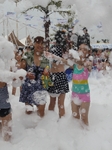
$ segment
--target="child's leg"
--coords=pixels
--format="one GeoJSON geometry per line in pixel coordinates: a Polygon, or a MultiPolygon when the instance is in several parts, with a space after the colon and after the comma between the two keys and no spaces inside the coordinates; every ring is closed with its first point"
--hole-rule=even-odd
{"type": "Polygon", "coordinates": [[[15,95],[16,93],[16,87],[12,87],[12,95],[15,95]]]}
{"type": "Polygon", "coordinates": [[[58,102],[59,114],[60,119],[62,116],[64,116],[65,112],[64,103],[65,98],[65,94],[60,94],[58,98],[58,102]]]}
{"type": "Polygon", "coordinates": [[[25,111],[27,115],[28,113],[28,115],[32,113],[33,111],[33,106],[31,104],[25,103],[26,110],[25,111]]]}
{"type": "Polygon", "coordinates": [[[56,97],[51,97],[50,95],[50,99],[49,110],[53,110],[54,111],[56,101],[56,97]]]}
{"type": "Polygon", "coordinates": [[[88,120],[88,114],[89,110],[90,102],[82,102],[80,110],[81,114],[81,118],[83,122],[87,125],[89,125],[88,120]]]}
{"type": "Polygon", "coordinates": [[[37,113],[40,117],[43,117],[45,113],[45,104],[43,105],[38,105],[37,108],[38,108],[37,113]]]}
{"type": "Polygon", "coordinates": [[[11,125],[12,117],[11,112],[10,114],[6,115],[8,116],[2,117],[2,135],[5,141],[9,141],[11,137],[12,131],[11,125]]]}
{"type": "Polygon", "coordinates": [[[80,119],[80,115],[79,112],[80,106],[75,104],[72,100],[71,103],[72,113],[73,117],[74,117],[78,119],[80,119]]]}

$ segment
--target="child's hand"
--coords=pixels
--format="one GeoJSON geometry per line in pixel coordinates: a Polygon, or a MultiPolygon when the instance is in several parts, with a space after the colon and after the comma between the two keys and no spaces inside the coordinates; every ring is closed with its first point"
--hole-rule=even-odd
{"type": "Polygon", "coordinates": [[[31,79],[35,79],[35,75],[33,73],[29,72],[28,72],[26,76],[27,76],[27,78],[31,79]]]}
{"type": "Polygon", "coordinates": [[[49,67],[50,66],[46,66],[46,68],[44,70],[43,74],[45,75],[49,75],[49,70],[50,72],[49,67]]]}

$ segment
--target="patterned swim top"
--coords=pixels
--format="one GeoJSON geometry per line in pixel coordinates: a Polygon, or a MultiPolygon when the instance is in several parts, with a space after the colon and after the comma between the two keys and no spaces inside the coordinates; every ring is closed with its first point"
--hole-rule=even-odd
{"type": "MultiPolygon", "coordinates": [[[[26,60],[28,66],[32,66],[32,65],[34,62],[34,51],[30,51],[32,52],[26,52],[22,58],[24,60],[26,60]]],[[[49,66],[49,60],[48,59],[44,57],[44,55],[41,56],[41,60],[40,67],[42,68],[46,68],[44,67],[49,66]]],[[[27,68],[26,69],[27,71],[27,68]]]]}
{"type": "Polygon", "coordinates": [[[74,65],[73,75],[72,80],[72,92],[84,94],[85,93],[89,93],[90,91],[88,83],[88,76],[89,74],[87,69],[86,68],[78,69],[77,65],[74,65]]]}

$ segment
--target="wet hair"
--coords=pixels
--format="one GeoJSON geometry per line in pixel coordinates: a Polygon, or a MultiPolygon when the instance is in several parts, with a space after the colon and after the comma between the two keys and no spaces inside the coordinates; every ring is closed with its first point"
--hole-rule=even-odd
{"type": "Polygon", "coordinates": [[[44,38],[40,36],[38,36],[34,38],[34,44],[35,42],[40,43],[44,43],[44,38]]]}

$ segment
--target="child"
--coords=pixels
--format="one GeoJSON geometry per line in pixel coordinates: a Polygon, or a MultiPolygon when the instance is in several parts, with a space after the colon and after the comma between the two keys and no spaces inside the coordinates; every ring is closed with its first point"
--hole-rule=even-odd
{"type": "MultiPolygon", "coordinates": [[[[79,47],[79,53],[81,54],[80,56],[80,60],[74,60],[75,64],[73,67],[73,71],[72,84],[72,92],[71,101],[72,113],[73,117],[78,119],[82,118],[80,119],[82,120],[84,124],[88,126],[89,124],[88,119],[88,115],[90,103],[90,91],[88,83],[89,70],[90,71],[92,67],[89,65],[91,64],[86,62],[89,51],[89,47],[85,44],[81,44],[79,47]]],[[[65,60],[62,60],[69,65],[69,61],[65,60]]]]}
{"type": "MultiPolygon", "coordinates": [[[[14,59],[14,48],[13,44],[9,42],[5,39],[1,37],[0,38],[0,65],[1,63],[0,68],[0,119],[2,122],[1,121],[2,127],[2,134],[3,138],[5,141],[9,141],[11,137],[12,133],[12,126],[11,124],[12,120],[11,105],[9,101],[9,96],[7,83],[10,81],[11,81],[18,76],[18,78],[21,77],[22,72],[18,72],[19,74],[10,71],[11,64],[10,63],[11,59],[14,59]]],[[[26,73],[24,70],[25,74],[26,76],[26,73]]]]}
{"type": "Polygon", "coordinates": [[[82,63],[83,64],[75,64],[74,66],[73,77],[72,82],[73,80],[72,87],[72,103],[71,101],[72,111],[73,117],[80,119],[80,116],[84,124],[89,125],[88,119],[88,115],[90,103],[90,91],[88,83],[88,78],[90,70],[91,72],[91,68],[90,64],[86,63],[87,55],[89,51],[89,47],[85,44],[81,44],[78,49],[82,51],[82,55],[83,55],[81,59],[82,63]]]}
{"type": "MultiPolygon", "coordinates": [[[[12,69],[13,73],[14,72],[21,68],[21,61],[22,55],[22,51],[18,50],[19,51],[15,52],[15,54],[16,66],[13,68],[12,69]]],[[[22,79],[21,81],[20,79],[18,84],[17,80],[13,80],[12,85],[13,86],[12,89],[12,95],[15,95],[16,93],[16,89],[18,86],[21,90],[21,83],[22,79]]]]}
{"type": "Polygon", "coordinates": [[[26,52],[22,60],[21,66],[27,71],[27,75],[22,85],[22,88],[20,93],[20,97],[19,101],[25,104],[25,113],[29,115],[30,114],[34,112],[34,104],[37,108],[37,113],[40,117],[44,117],[45,113],[45,107],[47,99],[47,90],[45,87],[44,83],[42,79],[44,76],[43,74],[46,67],[49,66],[49,61],[43,56],[44,44],[44,38],[40,36],[38,36],[34,38],[34,50],[30,52],[26,52]]]}
{"type": "MultiPolygon", "coordinates": [[[[89,55],[89,50],[90,50],[89,46],[85,44],[81,44],[79,47],[79,51],[80,57],[79,59],[76,55],[77,60],[73,58],[76,53],[74,55],[69,53],[69,57],[66,59],[62,58],[62,57],[56,59],[58,59],[64,63],[70,66],[74,65],[73,66],[73,70],[72,85],[72,95],[71,104],[73,117],[77,118],[82,120],[84,124],[88,126],[89,125],[88,120],[88,115],[90,103],[90,91],[88,83],[89,72],[91,71],[92,65],[93,63],[87,60],[90,59],[91,59],[92,62],[92,58],[89,55]],[[72,64],[76,63],[75,64],[75,65],[72,64]]],[[[55,103],[56,99],[56,93],[54,96],[54,100],[53,98],[53,94],[50,92],[51,99],[50,100],[49,110],[54,110],[55,103]]],[[[60,117],[64,115],[63,111],[61,111],[60,116],[60,117]]],[[[57,83],[62,80],[61,79],[56,82],[57,83]]],[[[52,86],[53,89],[55,90],[55,88],[56,87],[52,86]]],[[[63,83],[66,83],[64,80],[63,83]]],[[[54,58],[56,57],[52,56],[50,57],[54,57],[54,58]]],[[[56,89],[57,91],[59,90],[57,89],[56,89]]],[[[60,112],[61,109],[59,109],[60,112]]],[[[60,98],[59,101],[61,100],[60,98]]],[[[63,105],[64,107],[64,102],[63,105]]],[[[66,86],[65,87],[66,89],[66,86]]]]}
{"type": "MultiPolygon", "coordinates": [[[[50,111],[54,111],[56,103],[56,99],[58,99],[59,118],[60,118],[65,115],[65,109],[64,104],[66,93],[70,92],[69,91],[69,88],[67,79],[64,69],[64,64],[63,64],[59,61],[53,60],[51,64],[51,74],[50,76],[53,83],[53,86],[50,86],[48,89],[49,94],[50,96],[50,100],[49,109],[50,111]]],[[[51,53],[57,56],[58,57],[62,58],[63,54],[67,51],[67,46],[66,35],[64,31],[57,31],[57,32],[55,36],[56,44],[50,49],[50,53],[51,53]]]]}
{"type": "Polygon", "coordinates": [[[9,99],[8,89],[7,88],[7,84],[4,82],[0,82],[0,119],[2,122],[2,135],[5,141],[9,141],[11,136],[11,119],[12,121],[11,107],[10,103],[6,101],[9,99]]]}

